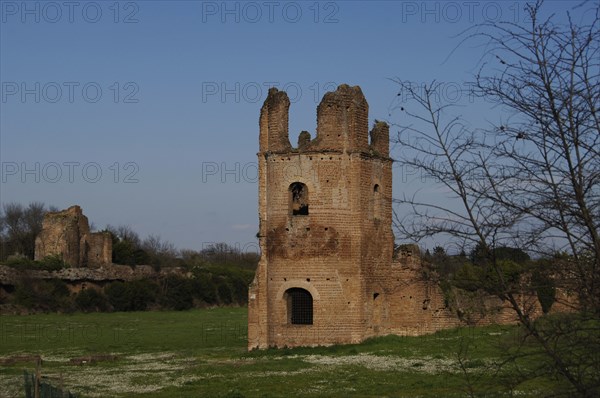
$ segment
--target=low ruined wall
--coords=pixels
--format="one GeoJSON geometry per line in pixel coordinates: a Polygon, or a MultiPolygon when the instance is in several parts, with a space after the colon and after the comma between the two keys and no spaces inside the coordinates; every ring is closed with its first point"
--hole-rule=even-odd
{"type": "Polygon", "coordinates": [[[172,268],[163,270],[156,272],[150,265],[138,265],[134,267],[125,265],[109,264],[102,267],[94,269],[84,268],[67,268],[55,271],[21,269],[0,265],[0,285],[9,286],[13,286],[24,278],[39,279],[59,279],[67,283],[73,285],[88,282],[92,282],[99,284],[115,281],[129,281],[155,277],[171,274],[184,275],[185,271],[180,268],[172,268]]]}
{"type": "MultiPolygon", "coordinates": [[[[366,303],[368,324],[366,337],[379,336],[390,334],[416,336],[454,327],[470,325],[479,326],[494,324],[512,324],[517,323],[516,313],[508,301],[501,300],[499,297],[481,292],[468,292],[457,289],[445,293],[436,281],[427,276],[418,256],[402,253],[390,266],[380,269],[369,278],[370,302],[366,303]]],[[[542,308],[535,294],[519,294],[515,297],[520,308],[532,318],[542,316],[542,308]]],[[[557,306],[552,312],[563,310],[565,306],[557,306]]]]}
{"type": "Polygon", "coordinates": [[[147,265],[139,265],[134,268],[129,266],[112,264],[99,268],[92,269],[86,268],[66,268],[56,271],[34,270],[26,270],[0,265],[0,283],[7,285],[13,284],[21,278],[25,276],[35,279],[59,279],[68,282],[80,281],[84,280],[93,281],[100,281],[119,280],[126,281],[140,279],[156,275],[156,273],[152,267],[147,265]]]}

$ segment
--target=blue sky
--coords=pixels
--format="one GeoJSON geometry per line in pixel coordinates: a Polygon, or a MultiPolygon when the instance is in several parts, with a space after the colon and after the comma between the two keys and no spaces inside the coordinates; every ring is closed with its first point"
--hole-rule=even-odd
{"type": "MultiPolygon", "coordinates": [[[[300,130],[315,131],[317,105],[324,93],[343,83],[360,85],[370,105],[370,120],[400,121],[391,108],[397,101],[397,86],[389,79],[397,77],[420,84],[434,79],[447,83],[449,96],[476,72],[483,48],[464,44],[449,56],[460,40],[456,35],[473,24],[491,20],[524,21],[523,2],[349,1],[326,2],[116,1],[75,2],[1,1],[0,31],[0,160],[2,164],[0,203],[41,201],[62,208],[78,203],[96,227],[127,224],[144,236],[156,234],[182,248],[200,249],[213,242],[226,242],[247,251],[255,247],[258,226],[256,168],[259,111],[270,85],[286,88],[293,102],[290,111],[290,141],[295,145],[300,130]]],[[[431,188],[396,169],[394,193],[431,188]]],[[[478,106],[463,98],[462,115],[475,123],[483,123],[497,115],[482,113],[478,106]]],[[[549,1],[545,10],[561,14],[575,4],[567,1],[549,1]]]]}

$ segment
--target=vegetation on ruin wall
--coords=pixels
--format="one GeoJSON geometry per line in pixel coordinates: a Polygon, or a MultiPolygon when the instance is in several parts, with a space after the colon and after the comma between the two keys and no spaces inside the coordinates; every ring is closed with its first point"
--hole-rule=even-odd
{"type": "Polygon", "coordinates": [[[22,369],[34,370],[35,365],[27,356],[42,355],[42,374],[51,381],[83,396],[160,397],[200,396],[219,397],[270,397],[293,396],[333,397],[345,396],[362,397],[463,397],[467,396],[488,397],[512,396],[531,397],[558,395],[565,387],[547,369],[547,364],[527,339],[522,344],[521,329],[515,326],[498,326],[445,330],[432,335],[413,337],[390,336],[368,340],[362,344],[312,348],[277,349],[247,352],[247,309],[237,307],[186,311],[71,314],[40,314],[28,316],[0,316],[2,343],[0,347],[0,391],[7,396],[22,396],[22,369]],[[514,351],[518,345],[524,349],[516,365],[503,363],[504,351],[514,351]],[[519,372],[521,368],[535,370],[540,375],[535,380],[522,381],[519,372]]]}
{"type": "Polygon", "coordinates": [[[7,259],[4,264],[16,269],[31,270],[56,271],[67,267],[61,257],[56,255],[48,256],[41,260],[35,261],[27,257],[18,255],[16,256],[12,256],[7,259]]]}
{"type": "Polygon", "coordinates": [[[502,247],[495,248],[492,252],[492,259],[482,254],[481,248],[477,245],[468,255],[463,252],[457,255],[448,255],[443,247],[436,246],[431,253],[428,249],[423,256],[423,275],[426,279],[436,281],[444,293],[445,305],[453,311],[460,318],[468,324],[486,315],[483,300],[491,296],[497,296],[503,299],[503,292],[500,287],[508,288],[511,292],[531,294],[537,297],[544,314],[549,312],[556,300],[556,283],[553,277],[546,272],[569,257],[565,254],[559,254],[551,258],[531,259],[527,253],[518,248],[502,247]],[[501,267],[502,273],[498,274],[493,264],[501,267]]]}

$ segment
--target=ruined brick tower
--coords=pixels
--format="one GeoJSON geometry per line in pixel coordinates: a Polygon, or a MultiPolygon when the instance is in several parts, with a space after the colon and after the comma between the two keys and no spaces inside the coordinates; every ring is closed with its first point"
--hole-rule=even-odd
{"type": "Polygon", "coordinates": [[[112,263],[112,239],[110,234],[102,232],[91,233],[87,217],[82,213],[82,209],[78,206],[71,206],[67,210],[46,213],[43,220],[42,229],[35,242],[35,260],[41,260],[47,256],[55,255],[60,257],[66,264],[72,267],[84,267],[97,268],[112,263]]]}
{"type": "Polygon", "coordinates": [[[393,237],[391,227],[392,161],[389,157],[389,126],[377,121],[369,134],[367,102],[359,86],[340,85],[336,91],[325,94],[317,109],[317,131],[314,139],[305,131],[300,133],[297,148],[290,145],[288,133],[288,114],[290,103],[287,93],[271,88],[260,113],[259,190],[259,240],[262,256],[249,293],[249,349],[277,346],[319,345],[358,342],[377,333],[382,317],[379,297],[381,277],[392,261],[393,237]]]}

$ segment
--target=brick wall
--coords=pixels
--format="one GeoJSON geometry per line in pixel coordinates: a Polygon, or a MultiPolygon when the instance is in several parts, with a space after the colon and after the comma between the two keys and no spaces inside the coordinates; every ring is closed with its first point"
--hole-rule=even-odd
{"type": "Polygon", "coordinates": [[[35,246],[35,260],[41,260],[45,257],[57,255],[62,258],[64,262],[72,267],[98,267],[112,262],[112,241],[110,234],[100,233],[90,233],[88,218],[82,213],[82,209],[78,206],[71,206],[66,210],[55,212],[49,212],[44,216],[41,232],[36,239],[35,246]]]}
{"type": "Polygon", "coordinates": [[[272,89],[263,107],[260,120],[259,193],[260,242],[262,257],[249,294],[249,347],[312,345],[357,342],[365,338],[368,313],[369,275],[376,269],[391,261],[393,246],[391,227],[391,193],[391,161],[380,138],[389,132],[380,123],[377,128],[378,150],[374,151],[368,143],[368,106],[360,88],[341,85],[336,92],[326,94],[318,108],[317,135],[311,140],[307,133],[302,133],[300,148],[292,148],[289,142],[287,120],[289,101],[285,93],[272,89]],[[309,292],[313,299],[313,325],[299,325],[290,323],[290,310],[286,293],[293,288],[300,288],[309,292]],[[294,215],[292,186],[295,182],[303,184],[307,192],[308,215],[294,215]]]}
{"type": "MultiPolygon", "coordinates": [[[[317,108],[317,135],[312,139],[309,132],[301,132],[297,149],[290,145],[288,133],[288,114],[290,103],[286,93],[271,89],[260,113],[259,188],[259,242],[262,255],[254,280],[249,288],[248,348],[355,343],[370,337],[390,334],[417,335],[466,324],[516,323],[514,311],[504,302],[492,296],[456,297],[457,303],[451,307],[437,282],[428,279],[423,271],[419,249],[416,245],[404,245],[394,256],[394,238],[392,232],[392,161],[389,157],[389,125],[376,121],[372,130],[368,133],[368,105],[360,88],[341,85],[335,92],[327,93],[317,108]],[[313,324],[293,324],[290,289],[302,289],[312,297],[313,324]],[[308,215],[293,214],[306,203],[308,207],[308,215]],[[302,195],[295,196],[297,183],[302,184],[302,195]]],[[[521,306],[535,316],[541,313],[537,297],[521,295],[518,299],[521,306]]]]}

